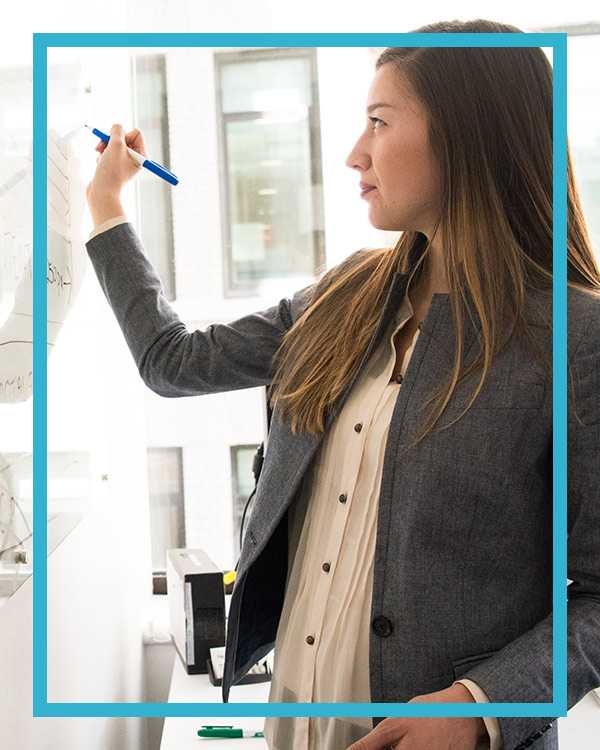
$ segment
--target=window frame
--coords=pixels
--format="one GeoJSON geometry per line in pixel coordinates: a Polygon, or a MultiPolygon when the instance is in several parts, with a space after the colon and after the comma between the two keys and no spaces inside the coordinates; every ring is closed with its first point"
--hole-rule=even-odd
{"type": "MultiPolygon", "coordinates": [[[[165,51],[160,51],[132,53],[130,57],[130,85],[131,109],[135,127],[139,127],[139,115],[137,82],[138,78],[137,61],[143,58],[151,58],[160,59],[161,74],[164,78],[164,107],[163,120],[166,127],[161,133],[163,149],[165,153],[162,162],[168,167],[171,162],[171,147],[169,109],[169,83],[168,56],[165,51]]],[[[177,273],[175,243],[173,194],[171,189],[164,186],[163,188],[166,199],[167,222],[170,229],[169,233],[169,246],[166,250],[165,264],[169,275],[168,279],[161,278],[161,282],[166,299],[170,302],[177,302],[178,294],[177,273]]],[[[141,197],[140,181],[135,179],[135,206],[136,220],[142,242],[144,233],[144,214],[141,197]]],[[[151,262],[156,266],[156,258],[150,258],[151,262]]]]}

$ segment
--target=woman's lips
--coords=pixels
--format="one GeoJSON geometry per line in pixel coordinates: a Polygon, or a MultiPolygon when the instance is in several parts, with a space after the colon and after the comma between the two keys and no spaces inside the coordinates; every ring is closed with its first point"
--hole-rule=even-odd
{"type": "Polygon", "coordinates": [[[370,187],[361,191],[360,196],[362,198],[376,189],[375,187],[370,187]]]}

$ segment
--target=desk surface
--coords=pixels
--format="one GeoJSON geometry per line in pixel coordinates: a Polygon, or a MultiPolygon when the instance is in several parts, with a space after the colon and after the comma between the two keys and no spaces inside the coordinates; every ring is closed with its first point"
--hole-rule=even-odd
{"type": "MultiPolygon", "coordinates": [[[[197,732],[203,724],[232,724],[262,731],[264,726],[264,717],[212,717],[201,716],[197,717],[169,717],[165,718],[160,750],[243,750],[266,750],[267,744],[265,738],[227,739],[210,739],[197,737],[197,732]]],[[[176,653],[169,695],[169,703],[181,702],[218,703],[222,705],[222,696],[221,687],[216,687],[211,684],[208,675],[188,675],[185,670],[176,653]]],[[[233,686],[230,691],[229,702],[234,703],[258,702],[267,704],[271,682],[233,686]]]]}

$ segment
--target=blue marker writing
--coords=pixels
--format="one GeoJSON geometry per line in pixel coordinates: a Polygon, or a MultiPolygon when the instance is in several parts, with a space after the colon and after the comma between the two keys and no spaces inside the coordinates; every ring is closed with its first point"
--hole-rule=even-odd
{"type": "MultiPolygon", "coordinates": [[[[147,158],[133,149],[127,147],[127,150],[132,157],[140,166],[144,167],[166,181],[173,185],[177,185],[179,181],[177,177],[170,171],[163,166],[147,158]]],[[[91,128],[87,125],[84,126],[106,143],[110,141],[110,136],[95,128],[91,128]]]]}

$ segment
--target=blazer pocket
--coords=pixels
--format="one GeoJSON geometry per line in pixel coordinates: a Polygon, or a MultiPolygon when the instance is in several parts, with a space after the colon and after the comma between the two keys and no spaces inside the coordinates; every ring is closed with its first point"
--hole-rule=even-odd
{"type": "Polygon", "coordinates": [[[452,664],[454,676],[454,679],[458,679],[469,671],[473,667],[479,663],[482,662],[496,654],[499,650],[493,650],[452,660],[452,664]]]}

